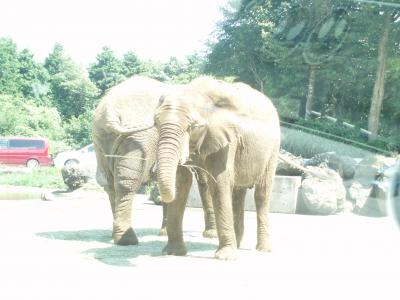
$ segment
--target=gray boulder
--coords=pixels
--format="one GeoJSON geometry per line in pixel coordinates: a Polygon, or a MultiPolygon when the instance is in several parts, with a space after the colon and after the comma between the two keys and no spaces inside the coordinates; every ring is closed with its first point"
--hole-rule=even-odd
{"type": "Polygon", "coordinates": [[[394,165],[393,166],[387,167],[383,169],[378,170],[375,175],[374,180],[371,187],[369,196],[364,204],[360,209],[358,213],[362,215],[378,217],[387,216],[387,207],[386,203],[390,180],[389,176],[393,173],[394,165]]]}
{"type": "Polygon", "coordinates": [[[70,166],[64,167],[61,170],[61,171],[64,183],[65,183],[70,191],[76,190],[77,189],[81,187],[86,183],[87,183],[92,176],[91,172],[90,170],[79,165],[72,165],[74,166],[70,166]]]}
{"type": "Polygon", "coordinates": [[[308,167],[313,171],[327,175],[325,179],[314,176],[306,175],[301,184],[300,192],[302,203],[307,212],[312,214],[325,215],[334,214],[338,212],[343,212],[345,208],[346,192],[341,176],[333,170],[315,167],[308,167]]]}
{"type": "Polygon", "coordinates": [[[348,199],[353,203],[354,207],[354,213],[359,213],[364,206],[366,202],[367,201],[371,191],[371,186],[365,186],[359,182],[358,181],[354,181],[348,186],[347,191],[348,199]]]}

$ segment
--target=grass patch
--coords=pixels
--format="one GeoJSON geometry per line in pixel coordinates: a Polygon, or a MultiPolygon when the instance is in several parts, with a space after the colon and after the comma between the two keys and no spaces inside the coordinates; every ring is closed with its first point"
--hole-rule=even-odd
{"type": "Polygon", "coordinates": [[[28,172],[17,172],[2,174],[0,174],[0,184],[8,185],[23,186],[37,187],[44,188],[55,188],[66,189],[66,185],[64,184],[60,169],[52,167],[41,167],[28,172]]]}
{"type": "Polygon", "coordinates": [[[304,158],[310,158],[318,154],[333,151],[340,155],[350,156],[354,158],[363,158],[376,155],[374,153],[348,144],[323,137],[297,129],[282,127],[282,143],[281,141],[282,148],[296,155],[302,156],[304,158]]]}

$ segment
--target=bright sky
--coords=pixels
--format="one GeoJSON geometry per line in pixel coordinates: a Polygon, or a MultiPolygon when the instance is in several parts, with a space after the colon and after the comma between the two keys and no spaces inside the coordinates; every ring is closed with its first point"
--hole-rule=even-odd
{"type": "Polygon", "coordinates": [[[94,61],[103,46],[109,46],[120,57],[129,50],[134,51],[141,59],[152,59],[165,61],[172,56],[181,58],[195,51],[201,50],[205,41],[214,28],[216,22],[223,17],[219,7],[229,0],[97,0],[90,1],[86,0],[2,0],[0,14],[0,37],[9,37],[16,43],[19,49],[27,48],[33,52],[37,61],[42,61],[52,50],[56,42],[62,44],[67,53],[77,62],[85,66],[94,61]]]}

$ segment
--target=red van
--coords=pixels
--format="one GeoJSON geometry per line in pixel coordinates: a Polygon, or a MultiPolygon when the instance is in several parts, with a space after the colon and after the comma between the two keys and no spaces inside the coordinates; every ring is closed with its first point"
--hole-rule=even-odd
{"type": "Polygon", "coordinates": [[[28,167],[48,166],[52,165],[52,158],[49,154],[49,145],[48,140],[44,138],[12,137],[0,137],[0,164],[17,165],[25,165],[28,167]]]}

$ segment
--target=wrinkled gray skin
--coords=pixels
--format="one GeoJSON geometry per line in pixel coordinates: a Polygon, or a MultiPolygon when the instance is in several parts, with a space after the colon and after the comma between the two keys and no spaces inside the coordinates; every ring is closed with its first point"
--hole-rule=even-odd
{"type": "Polygon", "coordinates": [[[268,219],[269,201],[272,188],[273,177],[275,173],[280,145],[280,128],[278,115],[271,101],[261,93],[242,83],[231,84],[204,77],[192,81],[185,89],[167,94],[162,98],[162,102],[156,113],[156,123],[160,133],[158,148],[158,183],[162,200],[168,203],[167,221],[168,243],[164,250],[166,254],[185,255],[187,251],[183,242],[182,223],[184,210],[192,179],[190,172],[183,165],[189,152],[189,158],[208,172],[208,185],[210,189],[216,218],[219,246],[215,254],[216,259],[228,260],[235,259],[243,235],[244,201],[246,189],[255,186],[255,199],[257,214],[257,251],[270,251],[268,227],[268,219]]]}
{"type": "MultiPolygon", "coordinates": [[[[154,124],[154,113],[159,104],[160,96],[171,91],[182,87],[168,85],[145,77],[135,76],[113,87],[101,100],[95,111],[92,132],[98,167],[98,171],[105,179],[102,185],[108,194],[113,214],[113,239],[116,244],[123,245],[137,245],[138,240],[134,231],[131,227],[132,200],[139,187],[154,177],[157,145],[159,136],[158,131],[154,124]]],[[[210,196],[205,186],[199,183],[199,187],[205,210],[206,229],[204,235],[209,237],[216,236],[215,223],[210,196]]]]}

